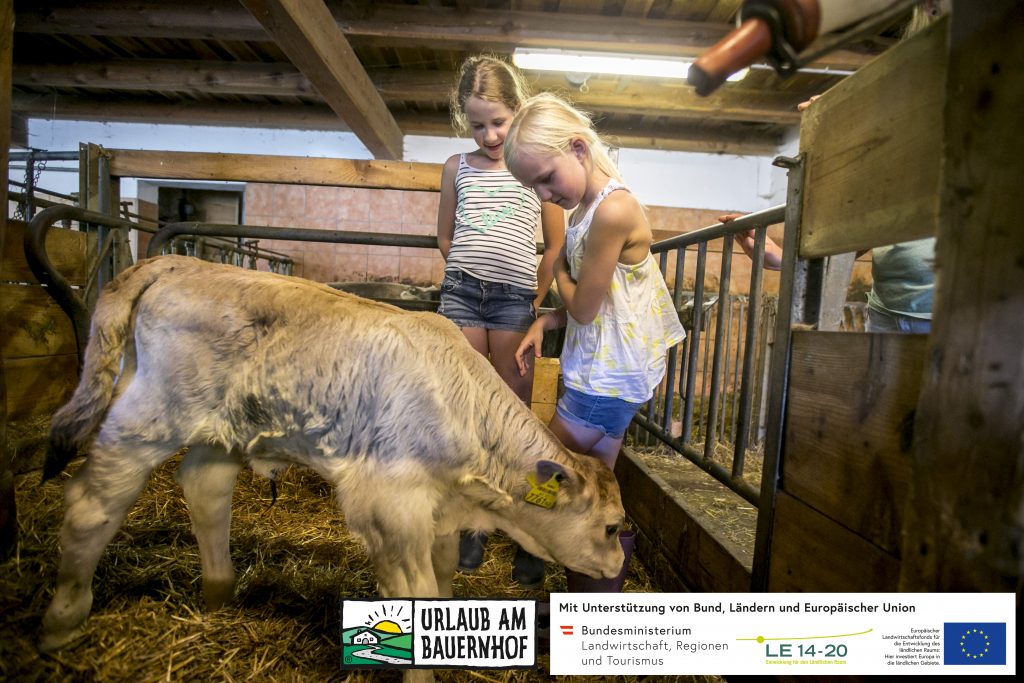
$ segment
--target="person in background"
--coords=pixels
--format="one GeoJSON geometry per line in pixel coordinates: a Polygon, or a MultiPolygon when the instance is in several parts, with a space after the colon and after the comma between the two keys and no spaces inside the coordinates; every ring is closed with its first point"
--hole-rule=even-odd
{"type": "MultiPolygon", "coordinates": [[[[502,154],[505,137],[514,114],[527,95],[522,77],[512,65],[490,56],[472,56],[462,64],[457,85],[451,96],[451,111],[457,131],[470,133],[477,149],[450,157],[443,166],[437,228],[438,246],[446,262],[438,312],[458,325],[471,345],[489,360],[501,377],[524,402],[530,404],[533,381],[532,367],[526,375],[519,372],[514,354],[526,330],[530,327],[551,284],[553,263],[564,242],[564,211],[553,205],[543,203],[506,170],[502,154]],[[538,266],[535,241],[538,223],[541,227],[546,250],[538,266]]],[[[544,581],[544,562],[518,548],[512,575],[522,586],[531,587],[544,581]]],[[[474,572],[482,562],[486,536],[465,532],[460,541],[459,568],[474,572]]]]}
{"type": "MultiPolygon", "coordinates": [[[[926,238],[872,249],[872,287],[868,294],[866,332],[926,334],[930,332],[934,285],[934,266],[935,238],[926,238]]],[[[924,28],[950,9],[948,0],[925,0],[914,7],[911,19],[904,31],[904,39],[924,28]]],[[[764,265],[766,269],[777,270],[781,268],[781,248],[769,238],[765,243],[764,265]]],[[[752,256],[754,243],[753,231],[736,235],[737,241],[748,256],[752,256]]],[[[813,96],[807,101],[800,103],[797,107],[802,113],[820,96],[813,96]]],[[[743,214],[727,214],[718,218],[725,223],[743,214]]],[[[865,250],[856,253],[858,257],[864,254],[865,250]]]]}

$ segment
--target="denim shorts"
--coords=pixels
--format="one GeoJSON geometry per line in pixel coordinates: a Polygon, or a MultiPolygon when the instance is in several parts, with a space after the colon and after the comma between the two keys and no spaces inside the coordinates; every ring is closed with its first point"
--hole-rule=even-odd
{"type": "Polygon", "coordinates": [[[533,303],[535,298],[535,291],[504,283],[482,281],[464,271],[445,271],[441,289],[438,311],[461,328],[467,327],[525,332],[536,319],[533,303]]]}
{"type": "Polygon", "coordinates": [[[626,401],[619,398],[586,394],[566,386],[564,394],[557,402],[556,412],[565,421],[600,431],[610,438],[621,438],[632,419],[643,404],[626,401]]]}

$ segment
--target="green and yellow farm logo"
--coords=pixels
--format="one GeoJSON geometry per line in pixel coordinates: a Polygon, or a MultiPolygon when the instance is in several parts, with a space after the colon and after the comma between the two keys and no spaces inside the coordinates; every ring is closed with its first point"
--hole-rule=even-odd
{"type": "Polygon", "coordinates": [[[413,606],[411,600],[386,600],[382,601],[344,601],[342,608],[341,625],[342,668],[366,668],[373,667],[394,668],[411,665],[413,661],[413,606]]]}

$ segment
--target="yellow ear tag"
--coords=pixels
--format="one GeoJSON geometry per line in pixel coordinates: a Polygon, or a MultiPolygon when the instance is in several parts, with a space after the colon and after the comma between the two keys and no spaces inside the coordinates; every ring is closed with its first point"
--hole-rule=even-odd
{"type": "Polygon", "coordinates": [[[531,487],[531,489],[524,497],[525,502],[549,509],[555,506],[557,493],[559,489],[559,482],[555,474],[545,483],[538,485],[536,479],[536,474],[532,472],[527,475],[527,480],[531,487]]]}

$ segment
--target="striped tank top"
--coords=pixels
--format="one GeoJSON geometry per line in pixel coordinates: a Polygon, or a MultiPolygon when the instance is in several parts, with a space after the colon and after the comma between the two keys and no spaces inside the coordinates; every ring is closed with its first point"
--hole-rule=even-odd
{"type": "Polygon", "coordinates": [[[460,270],[483,281],[506,283],[522,288],[535,290],[537,286],[536,273],[537,268],[536,237],[541,215],[541,204],[536,194],[522,185],[506,169],[486,170],[474,168],[466,162],[465,155],[461,155],[455,181],[456,201],[454,232],[445,270],[460,270]]]}

